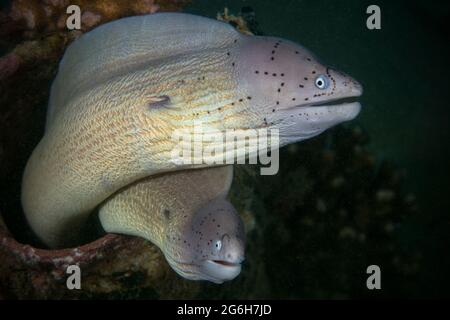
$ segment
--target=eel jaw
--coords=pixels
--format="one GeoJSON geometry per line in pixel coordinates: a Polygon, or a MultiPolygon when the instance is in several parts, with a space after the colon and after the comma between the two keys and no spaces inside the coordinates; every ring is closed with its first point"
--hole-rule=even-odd
{"type": "Polygon", "coordinates": [[[169,255],[165,255],[168,262],[174,271],[184,278],[191,280],[206,280],[218,284],[222,284],[223,282],[231,280],[235,278],[240,274],[242,266],[241,263],[243,259],[239,261],[231,261],[212,259],[203,260],[196,263],[188,263],[175,260],[169,255]]]}
{"type": "Polygon", "coordinates": [[[204,260],[204,261],[201,267],[202,272],[205,277],[208,280],[218,284],[231,280],[237,277],[240,273],[242,268],[241,263],[237,262],[233,262],[224,260],[204,260]]]}
{"type": "Polygon", "coordinates": [[[334,126],[340,123],[352,120],[358,115],[361,109],[361,103],[354,101],[355,97],[348,97],[346,98],[330,100],[319,103],[304,104],[281,110],[275,113],[277,118],[273,120],[274,127],[280,129],[280,142],[281,146],[303,140],[313,137],[334,126]]]}
{"type": "MultiPolygon", "coordinates": [[[[300,105],[286,109],[284,111],[297,113],[298,112],[313,112],[315,116],[317,112],[318,113],[326,113],[330,115],[324,119],[328,119],[333,116],[341,116],[338,118],[342,121],[346,121],[354,119],[359,113],[361,108],[361,104],[357,100],[358,96],[350,96],[348,97],[332,99],[320,102],[304,104],[300,105]]],[[[314,121],[314,117],[311,117],[311,120],[314,121]]]]}
{"type": "Polygon", "coordinates": [[[314,121],[314,116],[321,115],[323,116],[320,118],[316,118],[318,122],[328,123],[329,122],[336,124],[341,122],[353,120],[359,113],[361,109],[361,104],[354,98],[345,98],[341,99],[330,100],[322,103],[315,103],[298,107],[298,111],[310,112],[312,116],[310,120],[314,121]]]}

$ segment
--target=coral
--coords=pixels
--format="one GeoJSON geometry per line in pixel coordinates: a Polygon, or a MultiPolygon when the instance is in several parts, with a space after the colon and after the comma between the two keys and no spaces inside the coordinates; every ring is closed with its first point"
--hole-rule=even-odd
{"type": "Polygon", "coordinates": [[[87,0],[77,0],[73,1],[63,0],[14,0],[6,11],[0,13],[0,44],[7,48],[15,45],[11,53],[0,58],[0,79],[8,77],[19,71],[21,67],[26,67],[27,62],[35,63],[50,56],[59,56],[66,46],[82,33],[90,30],[97,26],[106,22],[128,16],[153,13],[157,11],[178,11],[190,1],[186,0],[141,0],[137,1],[117,0],[99,0],[95,1],[87,0]],[[78,5],[81,10],[81,30],[67,30],[66,25],[67,16],[66,10],[68,5],[78,5]]]}
{"type": "Polygon", "coordinates": [[[230,14],[228,8],[224,8],[224,11],[218,13],[216,19],[222,21],[227,22],[234,26],[236,29],[245,34],[252,35],[254,34],[250,31],[250,30],[247,24],[247,21],[240,15],[238,15],[230,14]]]}
{"type": "Polygon", "coordinates": [[[226,6],[222,12],[217,13],[216,18],[221,21],[227,22],[241,32],[248,35],[262,35],[262,33],[259,29],[258,23],[256,22],[254,10],[250,7],[242,7],[240,14],[232,14],[226,6]]]}
{"type": "MultiPolygon", "coordinates": [[[[10,235],[0,216],[0,295],[6,298],[35,299],[102,298],[162,298],[166,299],[175,298],[191,299],[201,297],[206,297],[210,294],[232,297],[238,287],[242,298],[250,298],[254,292],[263,292],[259,287],[261,283],[266,283],[264,269],[257,263],[259,250],[257,245],[262,241],[261,234],[255,235],[251,227],[247,227],[252,252],[247,258],[253,262],[253,266],[246,265],[246,269],[233,286],[226,284],[220,291],[211,284],[186,280],[178,276],[168,265],[160,250],[155,246],[141,238],[109,234],[87,244],[74,248],[59,250],[47,250],[19,243],[10,235]],[[82,271],[82,290],[68,290],[66,283],[67,276],[66,272],[68,265],[78,265],[82,271]]],[[[253,214],[248,212],[247,217],[253,214]]]]}
{"type": "Polygon", "coordinates": [[[71,249],[59,250],[48,250],[40,249],[18,243],[9,235],[1,220],[0,223],[0,278],[0,292],[8,298],[75,298],[107,295],[117,292],[126,292],[147,290],[147,295],[151,291],[150,297],[181,298],[194,298],[199,291],[199,283],[181,280],[175,274],[168,266],[164,258],[157,248],[142,239],[115,235],[108,235],[86,245],[71,249]],[[78,265],[82,271],[82,290],[68,290],[66,284],[66,270],[69,265],[78,265]],[[171,286],[176,282],[177,286],[171,286]]]}
{"type": "MultiPolygon", "coordinates": [[[[8,16],[13,22],[22,25],[22,28],[28,37],[38,34],[60,31],[64,31],[66,27],[66,20],[68,16],[66,10],[69,5],[78,5],[82,13],[82,31],[86,31],[100,24],[126,16],[154,13],[160,9],[158,1],[150,0],[126,1],[128,0],[106,1],[76,0],[72,1],[64,0],[14,0],[11,5],[8,16]]],[[[178,10],[188,1],[159,1],[163,8],[171,10],[178,10]]]]}

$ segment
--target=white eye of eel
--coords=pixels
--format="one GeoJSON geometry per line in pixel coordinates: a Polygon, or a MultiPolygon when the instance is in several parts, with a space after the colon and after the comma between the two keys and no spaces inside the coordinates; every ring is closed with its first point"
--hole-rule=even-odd
{"type": "Polygon", "coordinates": [[[329,84],[329,78],[324,75],[319,75],[315,80],[315,84],[318,89],[323,90],[327,88],[328,88],[329,84]]]}
{"type": "Polygon", "coordinates": [[[222,245],[222,241],[221,240],[217,240],[215,243],[215,248],[218,252],[220,250],[222,245]]]}

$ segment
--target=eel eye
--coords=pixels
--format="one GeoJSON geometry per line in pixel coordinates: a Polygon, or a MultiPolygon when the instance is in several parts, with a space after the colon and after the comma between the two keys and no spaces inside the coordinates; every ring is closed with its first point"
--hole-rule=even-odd
{"type": "Polygon", "coordinates": [[[215,250],[220,251],[220,250],[222,246],[222,242],[221,240],[217,240],[214,245],[215,250]]]}
{"type": "Polygon", "coordinates": [[[323,75],[319,75],[315,80],[315,84],[318,89],[323,90],[329,87],[329,81],[327,77],[323,75]]]}

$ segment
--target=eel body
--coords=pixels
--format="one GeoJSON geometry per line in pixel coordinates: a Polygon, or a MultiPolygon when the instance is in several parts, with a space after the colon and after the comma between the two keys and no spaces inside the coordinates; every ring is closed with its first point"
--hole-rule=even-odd
{"type": "MultiPolygon", "coordinates": [[[[147,16],[126,18],[102,26],[84,35],[68,48],[61,62],[57,76],[52,86],[45,134],[28,161],[23,177],[22,204],[28,220],[33,229],[46,244],[52,247],[66,246],[65,238],[69,230],[82,224],[93,209],[116,191],[140,179],[159,173],[192,167],[173,164],[170,160],[171,152],[175,144],[171,139],[173,129],[193,126],[193,112],[206,112],[205,104],[212,108],[234,99],[237,85],[226,73],[226,60],[222,51],[233,43],[237,35],[232,26],[223,28],[223,23],[211,25],[210,20],[183,14],[157,14],[147,16]],[[160,97],[170,97],[170,105],[166,107],[153,107],[153,102],[160,101],[160,97]]],[[[223,113],[209,118],[221,126],[228,116],[223,113]]]]}
{"type": "MultiPolygon", "coordinates": [[[[163,188],[166,174],[179,171],[181,176],[166,178],[173,182],[185,175],[180,171],[211,166],[210,158],[194,164],[174,161],[172,153],[178,142],[173,137],[175,131],[186,130],[190,133],[198,123],[217,132],[268,129],[278,131],[280,139],[278,147],[312,137],[337,124],[354,118],[360,112],[360,103],[347,100],[362,95],[362,86],[351,77],[322,64],[310,51],[299,45],[281,38],[248,36],[240,33],[227,23],[183,13],[160,13],[150,15],[125,18],[105,24],[83,35],[67,48],[51,90],[45,134],[31,155],[24,171],[21,200],[29,224],[42,241],[50,247],[63,247],[74,244],[68,235],[80,232],[87,218],[97,207],[102,206],[105,228],[111,231],[140,235],[164,247],[161,236],[156,230],[161,230],[156,211],[149,210],[148,217],[142,217],[146,206],[158,209],[168,202],[167,194],[158,193],[158,188],[163,188]],[[157,232],[142,233],[147,227],[157,232]],[[143,206],[141,212],[135,207],[138,203],[143,206]],[[124,219],[117,217],[123,208],[124,219]],[[145,197],[138,202],[138,194],[145,197]]],[[[199,203],[189,203],[189,197],[183,198],[174,186],[171,197],[191,210],[193,216],[199,203]]],[[[214,158],[236,153],[247,154],[246,144],[235,144],[233,150],[218,151],[214,158]]],[[[233,212],[226,200],[203,205],[218,212],[220,208],[233,212]]],[[[202,176],[207,186],[210,179],[202,176]]],[[[199,142],[204,148],[208,142],[199,142]]],[[[259,147],[258,141],[250,140],[259,147]]]]}

